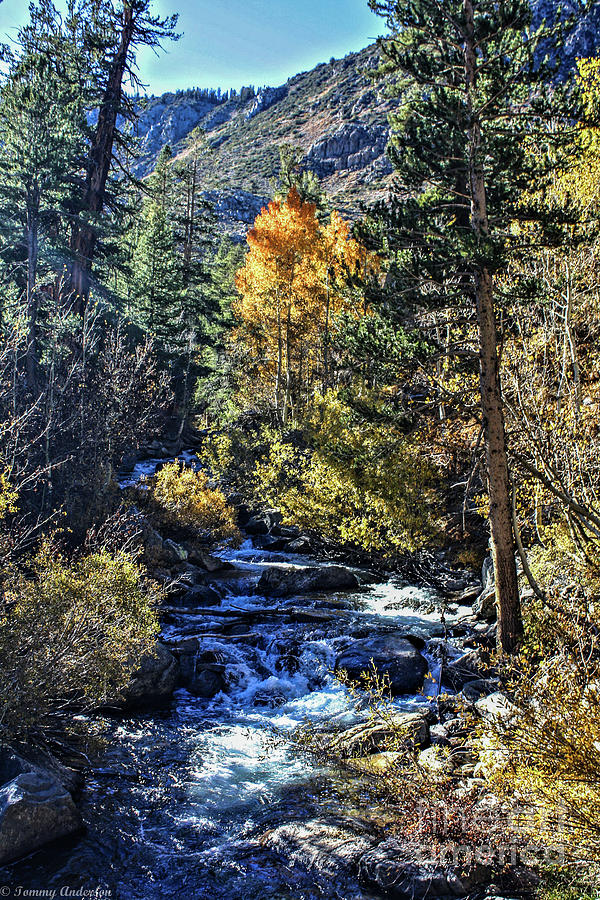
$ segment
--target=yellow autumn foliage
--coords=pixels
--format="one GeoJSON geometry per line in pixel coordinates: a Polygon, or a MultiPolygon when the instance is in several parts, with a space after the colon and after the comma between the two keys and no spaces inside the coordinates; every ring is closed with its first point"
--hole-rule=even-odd
{"type": "Polygon", "coordinates": [[[257,492],[265,502],[277,505],[284,513],[288,521],[319,532],[331,540],[390,555],[418,548],[436,533],[436,524],[432,513],[434,470],[417,452],[417,438],[406,438],[388,427],[353,420],[352,413],[335,391],[316,397],[305,432],[306,446],[302,447],[277,435],[270,440],[266,453],[255,465],[253,481],[257,492]]]}
{"type": "MultiPolygon", "coordinates": [[[[296,188],[292,189],[284,200],[271,202],[261,212],[247,236],[248,250],[244,265],[237,274],[236,281],[239,297],[233,308],[239,325],[232,336],[232,345],[245,348],[247,364],[245,373],[247,381],[242,389],[251,393],[252,400],[273,406],[284,424],[291,418],[298,421],[318,381],[326,383],[331,367],[331,343],[337,315],[342,312],[363,315],[365,310],[349,288],[350,278],[363,278],[378,271],[378,260],[350,236],[350,226],[334,211],[328,223],[321,225],[314,204],[301,200],[296,188]]],[[[239,379],[244,383],[243,371],[239,379]]]]}
{"type": "Polygon", "coordinates": [[[143,655],[152,651],[159,628],[156,610],[157,594],[143,579],[143,571],[135,559],[123,552],[112,555],[105,551],[94,552],[70,562],[46,542],[32,561],[29,574],[15,574],[7,578],[0,604],[0,722],[4,736],[27,736],[28,729],[67,723],[74,709],[89,709],[118,697],[143,655]]]}
{"type": "Polygon", "coordinates": [[[221,490],[211,487],[207,475],[202,471],[197,471],[181,464],[177,459],[161,468],[148,482],[151,502],[161,522],[167,526],[197,529],[206,533],[209,540],[214,541],[232,540],[236,541],[240,538],[235,519],[235,511],[228,503],[221,490]]]}

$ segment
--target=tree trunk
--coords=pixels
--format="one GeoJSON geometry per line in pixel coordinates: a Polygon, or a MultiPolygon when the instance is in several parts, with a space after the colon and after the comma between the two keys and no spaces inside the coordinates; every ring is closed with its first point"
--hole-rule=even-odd
{"type": "Polygon", "coordinates": [[[278,289],[276,298],[277,320],[277,339],[278,343],[277,354],[277,361],[275,387],[275,399],[276,415],[279,416],[281,391],[282,368],[283,362],[283,346],[280,299],[278,289]]]}
{"type": "Polygon", "coordinates": [[[106,85],[99,110],[97,126],[92,141],[87,167],[85,190],[82,211],[87,220],[81,219],[73,229],[71,240],[71,248],[75,257],[72,267],[70,290],[74,308],[82,314],[89,297],[91,268],[97,240],[95,220],[104,208],[107,180],[111,165],[118,113],[121,106],[122,83],[130,47],[135,31],[135,16],[131,1],[124,3],[120,40],[110,67],[106,85]]]}
{"type": "Polygon", "coordinates": [[[480,380],[489,498],[489,512],[495,580],[496,599],[498,614],[498,642],[503,651],[509,653],[514,651],[522,634],[522,625],[518,584],[515,560],[515,542],[512,528],[510,488],[497,347],[497,336],[493,300],[493,289],[492,276],[484,267],[477,277],[477,309],[479,326],[480,354],[480,380]]]}
{"type": "MultiPolygon", "coordinates": [[[[504,653],[514,653],[522,634],[522,624],[515,556],[515,544],[512,526],[512,506],[500,378],[492,276],[487,266],[479,262],[475,274],[475,285],[479,335],[480,365],[480,386],[489,494],[489,512],[498,617],[497,642],[504,653]]],[[[481,149],[481,131],[474,104],[477,73],[477,63],[472,0],[464,0],[465,28],[464,59],[466,84],[470,115],[469,130],[469,168],[471,211],[471,226],[478,239],[483,242],[489,235],[485,182],[481,149]]]]}
{"type": "Polygon", "coordinates": [[[184,429],[187,422],[190,403],[189,402],[189,386],[194,343],[195,336],[192,330],[190,329],[187,336],[187,345],[186,364],[184,374],[183,394],[181,415],[179,427],[177,435],[177,442],[178,452],[181,448],[184,429]]]}
{"type": "Polygon", "coordinates": [[[291,299],[288,306],[286,321],[286,379],[282,418],[282,423],[284,427],[288,425],[288,420],[291,404],[291,386],[292,382],[291,359],[291,337],[290,333],[291,325],[291,299]]]}
{"type": "Polygon", "coordinates": [[[326,306],[325,317],[324,340],[324,363],[323,367],[324,371],[323,384],[323,392],[329,387],[329,360],[328,356],[329,346],[329,330],[330,308],[330,268],[328,265],[326,276],[326,306]]]}

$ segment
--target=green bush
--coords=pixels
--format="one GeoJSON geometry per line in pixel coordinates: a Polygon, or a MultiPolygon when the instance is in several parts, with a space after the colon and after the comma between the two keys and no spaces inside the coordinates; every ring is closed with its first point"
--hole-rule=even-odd
{"type": "Polygon", "coordinates": [[[339,542],[390,555],[416,549],[435,534],[433,483],[434,471],[419,452],[413,440],[400,434],[392,426],[369,423],[356,419],[336,393],[331,392],[323,397],[316,398],[311,419],[305,430],[306,448],[274,434],[265,455],[257,462],[253,474],[257,493],[266,503],[280,507],[288,520],[303,527],[316,529],[326,537],[339,542]]]}
{"type": "Polygon", "coordinates": [[[142,569],[132,557],[124,553],[93,552],[70,563],[50,544],[45,544],[34,559],[28,575],[14,574],[6,584],[0,607],[0,725],[4,737],[25,736],[33,729],[51,729],[67,725],[74,710],[88,710],[118,697],[144,654],[151,652],[159,629],[156,610],[156,591],[144,583],[142,569]]]}

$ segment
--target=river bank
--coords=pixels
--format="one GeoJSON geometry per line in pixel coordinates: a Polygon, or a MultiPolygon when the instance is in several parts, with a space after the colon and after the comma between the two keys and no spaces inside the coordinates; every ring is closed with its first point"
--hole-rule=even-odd
{"type": "MultiPolygon", "coordinates": [[[[452,693],[465,688],[472,701],[495,690],[495,683],[481,679],[471,651],[489,641],[490,626],[474,621],[471,605],[447,604],[431,589],[408,584],[398,576],[381,581],[368,570],[329,564],[292,546],[302,536],[276,533],[282,526],[256,516],[241,546],[204,560],[204,568],[173,550],[168,576],[179,578],[179,589],[161,611],[165,670],[176,660],[175,694],[163,708],[136,712],[94,722],[106,743],[101,764],[91,769],[79,805],[87,831],[70,844],[44,849],[7,869],[7,881],[42,887],[104,890],[119,898],[174,897],[184,884],[190,896],[224,898],[428,896],[462,896],[491,887],[491,871],[480,868],[463,882],[453,866],[420,865],[402,855],[384,809],[366,818],[359,799],[368,786],[359,775],[342,774],[324,760],[298,753],[272,734],[287,735],[307,723],[324,734],[351,734],[365,727],[370,713],[354,703],[334,675],[342,668],[359,674],[373,660],[392,680],[395,713],[409,723],[425,761],[457,736],[456,717],[450,707],[441,715],[437,699],[441,678],[452,693]],[[287,542],[287,547],[265,547],[266,540],[287,542]],[[446,670],[440,674],[440,649],[443,644],[446,670]]],[[[371,758],[379,756],[384,741],[370,730],[371,758]]],[[[139,462],[129,481],[150,470],[158,460],[139,462]]]]}

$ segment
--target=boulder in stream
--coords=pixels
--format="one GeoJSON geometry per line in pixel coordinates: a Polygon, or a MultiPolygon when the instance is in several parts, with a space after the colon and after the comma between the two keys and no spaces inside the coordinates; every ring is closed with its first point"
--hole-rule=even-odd
{"type": "Polygon", "coordinates": [[[188,607],[205,607],[218,606],[221,602],[222,598],[218,591],[210,585],[195,585],[186,591],[178,598],[178,602],[181,606],[188,607]]]}
{"type": "Polygon", "coordinates": [[[352,820],[332,816],[288,823],[274,829],[263,836],[261,843],[280,853],[287,861],[321,877],[336,880],[345,878],[356,873],[359,861],[366,852],[373,847],[375,840],[360,824],[352,820]]]}
{"type": "Polygon", "coordinates": [[[288,542],[285,548],[287,552],[300,554],[309,553],[312,549],[312,543],[310,538],[305,535],[301,535],[288,542]]]}
{"type": "Polygon", "coordinates": [[[211,665],[209,664],[198,669],[194,674],[189,684],[189,689],[195,696],[210,699],[224,689],[225,684],[224,677],[225,667],[217,664],[211,665]]]}
{"type": "Polygon", "coordinates": [[[25,760],[8,748],[0,748],[0,865],[4,864],[32,852],[47,843],[77,832],[82,829],[82,820],[69,792],[53,774],[25,760]]]}
{"type": "Polygon", "coordinates": [[[275,537],[269,534],[262,535],[257,535],[253,537],[253,544],[256,549],[265,549],[271,551],[280,551],[286,549],[289,542],[287,538],[281,537],[275,537]]]}
{"type": "Polygon", "coordinates": [[[166,646],[157,641],[155,651],[143,658],[140,666],[133,676],[123,695],[123,705],[127,708],[144,707],[160,705],[170,700],[177,683],[179,671],[179,665],[176,659],[166,646]]]}
{"type": "Polygon", "coordinates": [[[339,733],[328,743],[333,752],[343,757],[354,757],[411,747],[426,747],[429,743],[428,712],[401,713],[378,720],[357,724],[339,733]]]}
{"type": "Polygon", "coordinates": [[[269,567],[262,573],[257,586],[258,593],[268,596],[280,597],[308,592],[358,589],[360,585],[359,579],[355,573],[346,567],[337,565],[329,565],[321,567],[315,566],[294,569],[279,567],[269,567]]]}
{"type": "Polygon", "coordinates": [[[428,667],[426,660],[406,637],[392,633],[357,640],[338,656],[335,663],[336,672],[344,670],[352,681],[365,682],[365,673],[372,674],[374,669],[379,677],[388,681],[391,694],[398,695],[415,693],[422,688],[428,667]]]}
{"type": "Polygon", "coordinates": [[[198,547],[188,544],[187,549],[189,562],[208,573],[230,571],[236,568],[229,562],[219,558],[198,547]]]}
{"type": "Polygon", "coordinates": [[[442,681],[455,690],[461,690],[468,682],[480,680],[485,673],[486,667],[483,661],[479,650],[471,650],[444,667],[442,681]]]}

